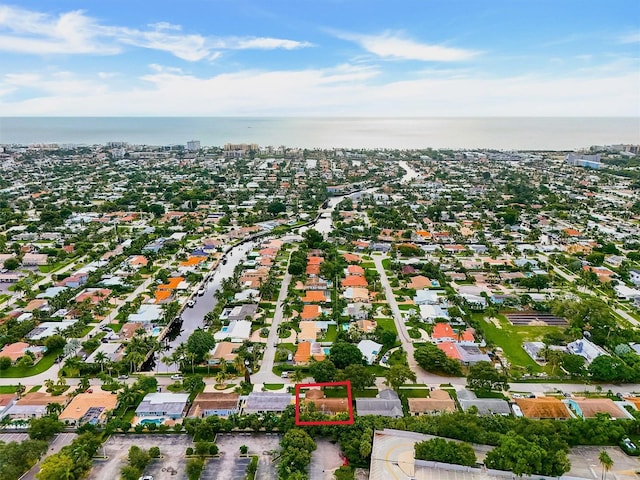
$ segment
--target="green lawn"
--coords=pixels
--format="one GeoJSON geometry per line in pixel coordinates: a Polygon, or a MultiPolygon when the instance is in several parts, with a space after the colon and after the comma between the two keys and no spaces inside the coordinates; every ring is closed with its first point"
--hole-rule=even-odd
{"type": "Polygon", "coordinates": [[[395,323],[393,319],[383,318],[376,318],[375,320],[378,326],[383,329],[386,330],[391,331],[397,334],[397,329],[395,323]]]}
{"type": "Polygon", "coordinates": [[[368,389],[360,390],[352,390],[352,394],[353,398],[375,398],[378,394],[379,393],[377,388],[366,388],[368,389]]]}
{"type": "Polygon", "coordinates": [[[365,269],[375,269],[375,263],[373,262],[363,262],[365,263],[361,263],[360,266],[365,269]]]}
{"type": "Polygon", "coordinates": [[[122,330],[123,323],[110,323],[108,326],[116,333],[120,332],[121,328],[122,330]]]}
{"type": "Polygon", "coordinates": [[[328,342],[335,342],[337,339],[337,326],[335,325],[329,325],[326,333],[324,337],[323,341],[328,342]]]}
{"type": "Polygon", "coordinates": [[[388,270],[390,266],[391,260],[387,258],[387,259],[382,260],[382,265],[386,271],[387,270],[388,270]]]}
{"type": "Polygon", "coordinates": [[[271,384],[267,383],[263,385],[266,390],[279,390],[283,388],[284,388],[284,384],[271,384]]]}
{"type": "Polygon", "coordinates": [[[490,391],[485,391],[477,390],[475,391],[474,391],[478,399],[479,398],[494,398],[507,400],[507,399],[502,393],[498,392],[490,391]]]}
{"type": "Polygon", "coordinates": [[[4,385],[0,386],[0,394],[8,394],[15,393],[17,390],[17,386],[9,385],[4,385]]]}
{"type": "Polygon", "coordinates": [[[49,352],[36,364],[32,367],[26,368],[13,366],[6,370],[3,370],[0,374],[3,378],[13,378],[28,377],[42,373],[47,370],[53,365],[56,358],[62,353],[62,348],[57,350],[53,350],[49,352]]]}
{"type": "Polygon", "coordinates": [[[400,388],[399,393],[407,398],[426,398],[430,397],[428,388],[422,389],[410,389],[400,388]]]}
{"type": "Polygon", "coordinates": [[[504,354],[513,366],[527,367],[531,367],[534,372],[540,372],[545,369],[536,363],[525,351],[522,347],[522,342],[533,341],[538,341],[546,334],[555,331],[562,330],[558,327],[538,326],[512,326],[505,317],[500,314],[498,317],[501,328],[484,319],[482,314],[477,313],[473,315],[485,336],[486,342],[491,342],[503,349],[504,354]]]}

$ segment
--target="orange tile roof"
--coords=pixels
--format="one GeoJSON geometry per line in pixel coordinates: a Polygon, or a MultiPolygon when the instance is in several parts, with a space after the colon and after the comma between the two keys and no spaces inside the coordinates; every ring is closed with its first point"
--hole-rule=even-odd
{"type": "Polygon", "coordinates": [[[461,360],[461,356],[454,344],[455,343],[449,342],[443,342],[436,345],[441,350],[450,358],[457,360],[461,360]]]}
{"type": "Polygon", "coordinates": [[[191,256],[185,261],[179,263],[179,266],[184,266],[182,267],[189,266],[194,266],[198,265],[206,260],[207,257],[197,256],[191,256]]]}
{"type": "Polygon", "coordinates": [[[116,395],[113,395],[109,392],[101,393],[98,392],[94,393],[81,393],[75,396],[67,406],[61,413],[59,417],[62,420],[80,420],[87,412],[90,407],[103,407],[104,409],[101,415],[102,416],[108,411],[113,410],[116,406],[118,400],[116,395]]]}
{"type": "Polygon", "coordinates": [[[14,361],[21,357],[25,355],[25,349],[31,346],[25,342],[14,342],[16,343],[9,344],[5,346],[0,351],[0,357],[7,357],[14,361]]]}
{"type": "Polygon", "coordinates": [[[349,265],[347,269],[349,274],[352,275],[358,275],[362,276],[365,274],[365,270],[361,267],[357,265],[349,265]]]}
{"type": "Polygon", "coordinates": [[[298,345],[297,350],[294,356],[294,361],[297,363],[305,363],[309,361],[311,356],[311,342],[300,342],[298,345]]]}
{"type": "Polygon", "coordinates": [[[563,402],[557,398],[549,397],[543,397],[541,398],[524,398],[516,399],[516,402],[525,417],[545,419],[556,418],[566,419],[570,417],[569,411],[563,402]]]}
{"type": "Polygon", "coordinates": [[[432,285],[431,280],[428,278],[424,276],[420,275],[412,277],[411,277],[410,281],[408,285],[409,288],[420,289],[427,287],[431,287],[432,285]]]}
{"type": "Polygon", "coordinates": [[[594,418],[599,413],[604,413],[609,414],[611,418],[627,418],[624,414],[612,400],[607,398],[574,398],[573,400],[580,408],[584,418],[594,418]]]}
{"type": "Polygon", "coordinates": [[[430,336],[434,339],[447,338],[453,338],[457,337],[451,326],[447,323],[436,323],[434,326],[432,335],[430,336]]]}
{"type": "Polygon", "coordinates": [[[155,303],[160,303],[169,299],[173,294],[174,293],[170,290],[161,290],[157,289],[155,293],[155,303]]]}
{"type": "Polygon", "coordinates": [[[301,312],[300,317],[304,320],[311,320],[317,318],[321,315],[321,310],[319,306],[317,305],[304,305],[303,311],[301,312]]]}
{"type": "Polygon", "coordinates": [[[310,290],[306,292],[306,296],[301,299],[305,303],[317,303],[326,302],[327,298],[324,291],[314,290],[310,290]]]}
{"type": "Polygon", "coordinates": [[[361,276],[351,275],[342,280],[342,287],[367,287],[368,284],[365,278],[361,276]]]}
{"type": "Polygon", "coordinates": [[[563,230],[568,236],[580,236],[580,232],[578,230],[570,228],[567,228],[563,230]]]}
{"type": "Polygon", "coordinates": [[[349,263],[360,263],[362,260],[360,256],[358,255],[353,254],[349,253],[345,253],[344,255],[343,253],[343,258],[349,263]]]}
{"type": "Polygon", "coordinates": [[[81,303],[88,298],[90,302],[96,304],[103,300],[107,299],[111,295],[112,291],[108,289],[97,289],[83,292],[76,297],[75,300],[77,303],[81,303]]]}
{"type": "Polygon", "coordinates": [[[323,257],[311,256],[309,257],[308,258],[308,265],[317,265],[321,264],[324,260],[324,258],[323,257]]]}
{"type": "Polygon", "coordinates": [[[309,275],[319,275],[320,273],[320,265],[318,264],[310,265],[312,264],[306,266],[306,274],[309,275]]]}
{"type": "Polygon", "coordinates": [[[416,233],[417,235],[422,237],[425,238],[429,238],[432,236],[430,232],[425,230],[420,230],[416,231],[416,233]]]}

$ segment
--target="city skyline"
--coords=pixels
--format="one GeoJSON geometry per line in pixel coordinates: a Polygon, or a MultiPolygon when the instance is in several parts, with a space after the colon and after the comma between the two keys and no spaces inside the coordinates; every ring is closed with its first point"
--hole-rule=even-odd
{"type": "Polygon", "coordinates": [[[640,115],[640,7],[634,2],[482,2],[382,2],[336,1],[300,4],[292,2],[222,1],[155,2],[152,10],[117,0],[108,3],[71,1],[53,8],[42,0],[0,4],[0,107],[5,116],[113,115],[276,116],[636,116],[640,115]]]}

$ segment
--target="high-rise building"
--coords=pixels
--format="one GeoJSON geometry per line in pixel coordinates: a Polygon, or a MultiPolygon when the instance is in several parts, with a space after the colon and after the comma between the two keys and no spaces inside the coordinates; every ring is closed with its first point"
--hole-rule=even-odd
{"type": "Polygon", "coordinates": [[[197,151],[201,149],[201,144],[199,140],[192,140],[187,142],[186,146],[187,150],[193,152],[193,151],[197,151]]]}

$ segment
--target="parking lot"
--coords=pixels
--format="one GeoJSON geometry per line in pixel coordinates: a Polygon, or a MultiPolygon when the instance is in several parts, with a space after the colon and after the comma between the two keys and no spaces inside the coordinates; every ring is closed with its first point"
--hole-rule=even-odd
{"type": "Polygon", "coordinates": [[[205,468],[200,476],[200,480],[243,480],[246,475],[246,469],[250,462],[251,458],[249,457],[240,457],[236,456],[232,458],[228,458],[228,455],[224,454],[217,458],[210,459],[205,463],[205,468]]]}
{"type": "Polygon", "coordinates": [[[250,458],[239,458],[240,446],[244,445],[248,446],[248,454],[260,456],[256,480],[277,478],[275,467],[272,462],[270,452],[278,450],[280,438],[279,434],[262,434],[234,433],[232,434],[219,434],[215,439],[222,457],[218,461],[207,464],[205,472],[212,467],[217,470],[217,476],[201,477],[203,479],[230,480],[243,479],[246,471],[246,467],[249,463],[250,458]]]}
{"type": "Polygon", "coordinates": [[[602,474],[602,467],[599,461],[598,457],[601,451],[606,451],[614,462],[612,468],[607,475],[608,478],[613,478],[620,479],[624,478],[633,479],[640,479],[640,463],[637,457],[628,456],[619,447],[593,447],[582,446],[571,448],[569,455],[569,459],[571,463],[571,470],[565,475],[597,480],[602,474]]]}
{"type": "Polygon", "coordinates": [[[333,472],[338,468],[343,465],[344,460],[340,455],[340,449],[338,445],[324,439],[316,439],[317,448],[312,453],[311,463],[309,469],[309,480],[332,480],[334,477],[333,472]]]}
{"type": "MultiPolygon", "coordinates": [[[[129,448],[134,445],[147,450],[154,446],[159,446],[162,458],[152,460],[144,473],[153,476],[154,480],[181,480],[186,479],[186,459],[185,454],[187,447],[194,446],[191,437],[187,435],[153,434],[155,435],[112,435],[104,445],[104,452],[107,456],[107,460],[94,460],[94,466],[88,478],[94,480],[115,479],[120,478],[120,469],[127,464],[127,459],[129,448]]],[[[97,452],[102,454],[102,448],[97,452]]]]}

